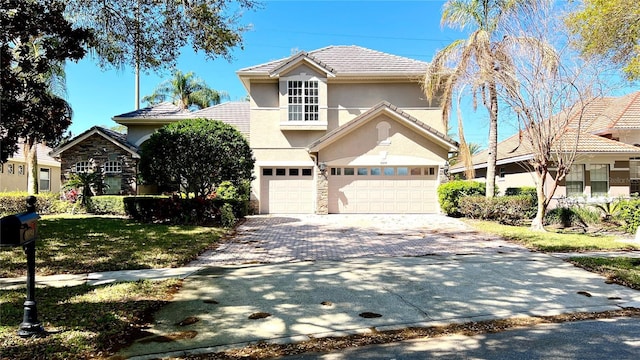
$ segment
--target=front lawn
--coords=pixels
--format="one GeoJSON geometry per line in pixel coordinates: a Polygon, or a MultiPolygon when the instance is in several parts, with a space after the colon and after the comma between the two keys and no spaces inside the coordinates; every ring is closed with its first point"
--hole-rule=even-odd
{"type": "Polygon", "coordinates": [[[587,270],[601,274],[607,277],[610,281],[630,287],[635,289],[640,290],[640,258],[618,257],[613,258],[591,257],[571,257],[569,261],[587,270]]]}
{"type": "MultiPolygon", "coordinates": [[[[195,226],[180,226],[153,224],[141,224],[129,219],[86,215],[59,215],[55,216],[44,216],[38,223],[38,240],[36,250],[36,275],[71,274],[120,270],[178,267],[186,264],[217,242],[224,232],[222,228],[195,226]]],[[[21,247],[0,249],[0,277],[13,277],[26,275],[26,258],[21,247]]]]}
{"type": "Polygon", "coordinates": [[[151,323],[153,313],[167,303],[180,286],[180,281],[175,279],[163,281],[145,281],[122,283],[95,287],[87,285],[57,288],[49,287],[36,289],[36,298],[38,309],[38,319],[47,332],[46,336],[23,339],[17,335],[18,326],[22,321],[25,296],[25,289],[11,290],[0,290],[0,359],[24,360],[43,359],[49,360],[101,358],[105,358],[136,337],[141,335],[145,327],[151,323]]]}
{"type": "Polygon", "coordinates": [[[502,225],[495,222],[464,219],[464,221],[478,231],[498,235],[508,240],[517,242],[535,251],[552,252],[569,252],[592,251],[634,250],[640,249],[639,245],[618,241],[619,237],[611,235],[593,234],[559,233],[551,231],[543,232],[536,232],[532,231],[527,227],[502,225]]]}

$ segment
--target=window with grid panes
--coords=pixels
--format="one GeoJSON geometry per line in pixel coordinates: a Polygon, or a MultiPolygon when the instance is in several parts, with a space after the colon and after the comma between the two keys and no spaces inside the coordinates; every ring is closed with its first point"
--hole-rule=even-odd
{"type": "Polygon", "coordinates": [[[640,195],[640,159],[634,159],[629,161],[630,173],[630,195],[636,194],[640,195]]]}
{"type": "Polygon", "coordinates": [[[569,172],[566,176],[566,197],[579,196],[583,195],[584,187],[584,165],[572,165],[569,172]]]}
{"type": "Polygon", "coordinates": [[[608,165],[590,165],[591,195],[592,197],[601,196],[607,196],[609,188],[609,172],[608,165]]]}
{"type": "Polygon", "coordinates": [[[288,121],[317,121],[319,118],[319,110],[318,81],[308,80],[290,80],[287,82],[288,94],[288,121]]]}

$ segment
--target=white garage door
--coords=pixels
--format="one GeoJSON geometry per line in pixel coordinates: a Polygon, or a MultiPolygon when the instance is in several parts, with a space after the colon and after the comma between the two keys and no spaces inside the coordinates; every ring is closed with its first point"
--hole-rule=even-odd
{"type": "Polygon", "coordinates": [[[434,213],[438,212],[436,191],[437,177],[437,167],[390,167],[371,166],[367,167],[334,167],[330,169],[329,184],[329,213],[434,213]]]}
{"type": "Polygon", "coordinates": [[[314,194],[312,168],[296,168],[292,167],[268,168],[266,167],[261,169],[262,176],[261,181],[260,213],[265,214],[269,213],[274,214],[283,214],[314,213],[314,194]]]}

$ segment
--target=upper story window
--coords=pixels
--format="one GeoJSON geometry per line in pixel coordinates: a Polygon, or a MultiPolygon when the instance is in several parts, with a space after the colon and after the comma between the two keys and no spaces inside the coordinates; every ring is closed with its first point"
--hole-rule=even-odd
{"type": "Polygon", "coordinates": [[[288,121],[319,121],[319,105],[318,80],[289,80],[287,83],[288,105],[288,121]]]}
{"type": "Polygon", "coordinates": [[[80,161],[75,164],[75,172],[77,173],[81,173],[88,172],[90,168],[89,163],[88,161],[80,161]]]}

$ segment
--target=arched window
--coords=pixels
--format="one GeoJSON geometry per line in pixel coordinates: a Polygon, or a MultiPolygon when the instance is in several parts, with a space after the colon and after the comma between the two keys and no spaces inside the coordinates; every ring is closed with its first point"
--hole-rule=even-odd
{"type": "Polygon", "coordinates": [[[118,161],[109,161],[104,164],[103,169],[104,173],[106,174],[121,173],[122,171],[122,166],[120,162],[118,161]]]}
{"type": "Polygon", "coordinates": [[[378,143],[381,145],[389,145],[391,142],[389,138],[389,132],[391,127],[389,123],[382,121],[376,126],[378,133],[378,143]]]}
{"type": "Polygon", "coordinates": [[[90,169],[90,165],[88,161],[80,161],[75,164],[75,172],[77,173],[81,173],[88,172],[90,169]]]}

